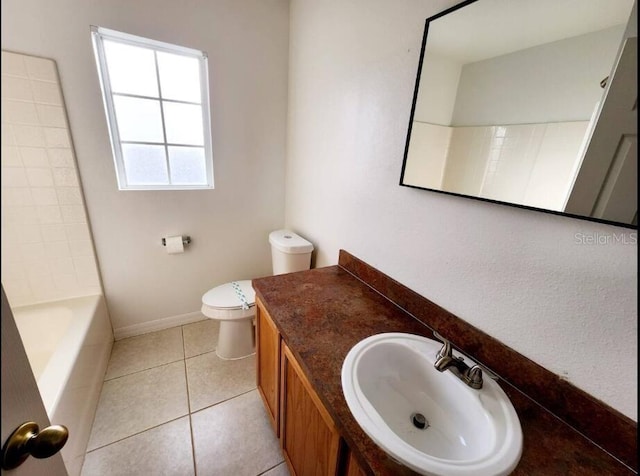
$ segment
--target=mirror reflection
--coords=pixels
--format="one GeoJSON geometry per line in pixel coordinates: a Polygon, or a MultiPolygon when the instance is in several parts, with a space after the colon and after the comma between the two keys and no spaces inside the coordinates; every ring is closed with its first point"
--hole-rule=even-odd
{"type": "Polygon", "coordinates": [[[634,0],[471,0],[427,20],[400,185],[440,191],[576,216],[628,226],[636,226],[637,214],[637,34],[630,22],[635,16],[634,0]]]}

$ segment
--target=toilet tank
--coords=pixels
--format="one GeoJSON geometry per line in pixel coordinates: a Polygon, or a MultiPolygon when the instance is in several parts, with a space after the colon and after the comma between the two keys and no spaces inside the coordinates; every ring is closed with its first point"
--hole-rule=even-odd
{"type": "Polygon", "coordinates": [[[300,236],[293,232],[287,229],[274,231],[269,234],[269,240],[272,252],[272,260],[273,274],[276,275],[306,270],[310,269],[311,254],[314,248],[312,244],[300,236]]]}

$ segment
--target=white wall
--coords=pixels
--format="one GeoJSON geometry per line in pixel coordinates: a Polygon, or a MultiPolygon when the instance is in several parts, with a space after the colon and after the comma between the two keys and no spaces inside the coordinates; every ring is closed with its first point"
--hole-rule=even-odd
{"type": "Polygon", "coordinates": [[[403,184],[433,189],[441,189],[446,165],[453,128],[444,126],[414,121],[412,125],[412,133],[403,178],[403,184]]]}
{"type": "Polygon", "coordinates": [[[591,33],[550,43],[462,66],[451,125],[461,126],[555,122],[589,120],[596,102],[602,98],[603,89],[599,85],[600,81],[610,74],[626,24],[591,33]]]}
{"type": "Polygon", "coordinates": [[[286,136],[288,9],[287,0],[197,0],[186,2],[163,0],[107,0],[96,2],[77,0],[2,0],[2,49],[54,58],[58,65],[70,123],[109,310],[115,330],[125,328],[141,330],[150,321],[199,311],[201,295],[211,287],[233,279],[246,279],[271,273],[268,233],[282,226],[284,213],[284,168],[286,136]],[[90,36],[90,24],[203,50],[208,52],[212,121],[215,191],[118,191],[90,36]],[[188,233],[193,241],[184,254],[168,255],[160,244],[163,236],[188,233]]]}
{"type": "Polygon", "coordinates": [[[637,246],[614,241],[615,237],[631,238],[627,229],[398,186],[424,19],[454,4],[456,0],[389,2],[385,0],[292,0],[291,10],[286,224],[314,243],[317,250],[316,266],[336,264],[340,247],[350,252],[632,418],[637,419],[637,246]],[[591,240],[610,244],[584,244],[591,240]]]}
{"type": "Polygon", "coordinates": [[[419,91],[416,101],[416,106],[413,120],[446,126],[451,125],[462,67],[460,63],[432,52],[426,48],[421,73],[419,91]]]}

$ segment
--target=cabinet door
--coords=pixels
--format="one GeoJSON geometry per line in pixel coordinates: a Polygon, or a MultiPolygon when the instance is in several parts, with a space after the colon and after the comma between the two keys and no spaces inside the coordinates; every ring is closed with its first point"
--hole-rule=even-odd
{"type": "Polygon", "coordinates": [[[349,451],[346,460],[346,466],[344,472],[345,476],[366,476],[366,474],[360,466],[358,462],[351,451],[349,451]]]}
{"type": "Polygon", "coordinates": [[[257,387],[266,407],[277,437],[279,434],[279,400],[280,380],[279,376],[280,356],[280,335],[275,325],[265,309],[261,301],[256,299],[256,319],[257,387]]]}
{"type": "Polygon", "coordinates": [[[292,475],[299,476],[333,476],[337,473],[340,442],[340,438],[333,420],[324,407],[286,344],[282,343],[281,394],[281,440],[282,450],[292,475]]]}

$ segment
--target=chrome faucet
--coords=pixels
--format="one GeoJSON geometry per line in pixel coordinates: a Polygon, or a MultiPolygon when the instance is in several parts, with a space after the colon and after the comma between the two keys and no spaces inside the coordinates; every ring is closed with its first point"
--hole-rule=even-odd
{"type": "Polygon", "coordinates": [[[463,357],[459,357],[453,356],[452,349],[450,342],[434,331],[434,336],[442,341],[443,345],[436,355],[436,359],[434,366],[438,371],[442,372],[448,369],[466,384],[472,388],[481,390],[483,383],[482,369],[477,365],[470,367],[463,361],[463,357]]]}

